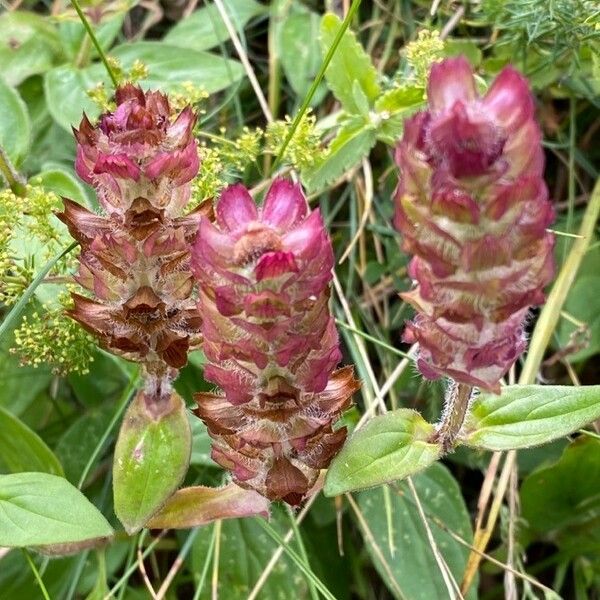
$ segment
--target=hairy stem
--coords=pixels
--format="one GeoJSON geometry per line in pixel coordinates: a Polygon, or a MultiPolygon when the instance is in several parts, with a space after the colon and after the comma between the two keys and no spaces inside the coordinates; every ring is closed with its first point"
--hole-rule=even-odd
{"type": "Polygon", "coordinates": [[[453,447],[459,433],[465,420],[473,390],[472,386],[460,383],[453,384],[445,401],[445,406],[443,415],[434,437],[434,441],[441,443],[442,448],[444,452],[449,452],[453,447]]]}

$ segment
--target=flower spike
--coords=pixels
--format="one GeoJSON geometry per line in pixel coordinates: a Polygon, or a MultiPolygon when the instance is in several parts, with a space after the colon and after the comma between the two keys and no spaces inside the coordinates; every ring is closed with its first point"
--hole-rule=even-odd
{"type": "Polygon", "coordinates": [[[282,500],[296,506],[311,492],[321,469],[326,468],[345,440],[346,428],[332,428],[341,412],[350,405],[352,395],[359,387],[350,367],[334,371],[341,358],[337,333],[328,308],[329,286],[334,257],[332,248],[318,209],[309,214],[301,186],[279,178],[272,185],[261,208],[257,208],[247,190],[242,185],[233,185],[224,190],[216,207],[216,224],[203,217],[192,254],[192,269],[199,283],[199,309],[202,316],[203,348],[208,361],[204,377],[222,388],[223,393],[197,393],[198,414],[206,424],[213,439],[212,459],[232,473],[235,482],[244,488],[254,489],[271,500],[282,500]]]}
{"type": "Polygon", "coordinates": [[[544,158],[541,143],[541,132],[535,120],[533,99],[525,78],[510,66],[502,71],[483,98],[478,95],[470,65],[464,57],[448,59],[431,67],[428,90],[429,107],[406,121],[404,135],[396,149],[396,161],[400,168],[400,180],[395,197],[395,226],[403,237],[403,250],[413,255],[408,272],[416,284],[413,290],[401,295],[418,313],[407,327],[403,339],[419,345],[418,368],[426,378],[448,377],[462,384],[499,392],[499,382],[525,348],[524,324],[530,307],[544,303],[543,289],[553,276],[553,236],[546,230],[554,217],[543,175],[544,158]]]}
{"type": "Polygon", "coordinates": [[[190,269],[190,245],[195,239],[203,208],[184,216],[184,208],[190,196],[190,181],[198,173],[199,163],[196,145],[192,132],[196,117],[189,107],[175,116],[166,96],[158,92],[145,92],[129,83],[116,90],[116,110],[102,115],[96,127],[84,116],[79,129],[74,131],[77,142],[76,171],[82,179],[94,187],[105,214],[98,215],[69,200],[64,200],[64,211],[58,215],[81,246],[80,264],[76,279],[89,294],[73,294],[74,306],[69,315],[89,331],[99,337],[101,344],[114,353],[142,363],[146,371],[146,394],[153,401],[169,400],[171,380],[186,362],[188,349],[199,342],[200,319],[192,295],[194,282],[190,269]]]}

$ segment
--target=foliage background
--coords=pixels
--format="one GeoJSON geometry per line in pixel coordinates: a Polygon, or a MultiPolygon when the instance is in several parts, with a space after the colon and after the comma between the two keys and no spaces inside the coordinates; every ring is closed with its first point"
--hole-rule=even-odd
{"type": "MultiPolygon", "coordinates": [[[[575,234],[598,172],[600,28],[598,5],[584,0],[487,0],[464,2],[404,0],[363,2],[351,25],[357,38],[345,37],[286,150],[281,150],[334,36],[336,22],[323,13],[347,14],[349,2],[227,0],[223,2],[237,29],[243,57],[248,58],[269,108],[262,108],[215,3],[113,0],[83,5],[117,76],[174,93],[176,103],[194,102],[202,113],[198,130],[204,164],[194,188],[194,202],[213,196],[226,182],[240,180],[261,190],[280,153],[279,169],[297,169],[314,205],[320,204],[337,250],[339,287],[333,304],[345,345],[346,362],[354,362],[363,381],[389,382],[388,407],[414,407],[434,421],[439,414],[444,385],[424,383],[410,365],[390,381],[399,361],[400,333],[410,310],[396,295],[411,286],[391,223],[392,196],[397,176],[391,146],[401,133],[402,119],[423,101],[422,81],[432,60],[464,52],[487,82],[510,60],[526,73],[536,94],[547,156],[546,177],[558,215],[555,230],[575,234]]],[[[79,122],[83,110],[93,118],[110,102],[110,80],[71,4],[61,1],[3,1],[0,22],[0,144],[29,185],[24,199],[0,190],[0,313],[6,315],[46,262],[71,242],[51,212],[65,195],[94,208],[94,193],[73,174],[75,147],[70,126],[79,122]]],[[[118,422],[131,393],[132,366],[99,350],[89,337],[62,315],[73,258],[61,258],[27,304],[22,321],[0,337],[0,473],[35,471],[63,473],[113,522],[110,464],[118,422]]],[[[445,598],[449,594],[435,558],[431,535],[459,584],[485,508],[480,501],[487,472],[493,474],[495,459],[488,453],[460,449],[409,483],[378,488],[334,500],[319,496],[296,516],[276,507],[272,525],[309,562],[311,570],[337,598],[445,598]]],[[[229,521],[186,532],[145,532],[130,539],[123,533],[105,550],[56,559],[0,549],[0,599],[42,597],[28,561],[35,565],[51,598],[149,598],[150,588],[167,598],[309,598],[317,594],[309,579],[255,520],[229,521]]],[[[535,580],[566,598],[600,598],[600,438],[591,431],[519,454],[491,541],[468,598],[550,597],[535,580]]],[[[597,383],[600,342],[600,243],[593,239],[568,296],[539,374],[540,381],[572,385],[597,383]]],[[[209,458],[209,441],[203,425],[194,418],[192,464],[185,483],[219,484],[225,476],[209,458]]],[[[194,353],[176,385],[190,406],[192,392],[209,388],[202,378],[202,354],[194,353]]],[[[373,400],[371,383],[346,419],[352,426],[373,400]]],[[[574,238],[559,234],[556,252],[559,270],[574,238]]]]}

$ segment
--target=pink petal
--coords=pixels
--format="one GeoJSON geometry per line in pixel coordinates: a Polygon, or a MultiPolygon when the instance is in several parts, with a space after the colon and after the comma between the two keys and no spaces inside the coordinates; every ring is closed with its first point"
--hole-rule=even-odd
{"type": "Polygon", "coordinates": [[[139,166],[132,161],[127,155],[123,154],[107,155],[109,154],[100,154],[97,159],[93,170],[94,174],[102,174],[106,173],[119,178],[127,178],[138,182],[141,172],[139,166]]]}
{"type": "Polygon", "coordinates": [[[462,55],[455,58],[449,58],[439,63],[433,64],[430,73],[427,92],[430,106],[433,112],[443,111],[451,108],[458,101],[466,104],[476,99],[477,95],[471,66],[466,58],[462,55]]]}
{"type": "Polygon", "coordinates": [[[297,273],[299,269],[297,265],[293,254],[289,252],[267,252],[259,260],[255,268],[255,274],[257,281],[261,281],[265,279],[269,279],[276,278],[283,274],[293,272],[297,273]]]}
{"type": "Polygon", "coordinates": [[[497,121],[509,132],[515,131],[528,119],[533,117],[534,111],[534,104],[527,80],[516,70],[508,65],[496,78],[483,100],[483,106],[487,116],[497,121]]]}
{"type": "Polygon", "coordinates": [[[305,216],[307,211],[307,207],[306,200],[302,191],[300,184],[294,183],[290,180],[282,178],[277,178],[271,186],[266,196],[262,213],[262,220],[282,230],[286,230],[292,226],[305,216]]]}
{"type": "Polygon", "coordinates": [[[218,225],[224,230],[232,232],[244,227],[249,223],[258,219],[258,212],[255,204],[247,189],[242,184],[235,184],[227,187],[222,192],[216,208],[216,216],[218,225]]]}

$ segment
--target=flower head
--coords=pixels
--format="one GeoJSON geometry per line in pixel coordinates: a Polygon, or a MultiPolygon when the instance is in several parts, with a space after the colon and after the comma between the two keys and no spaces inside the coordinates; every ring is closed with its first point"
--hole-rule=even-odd
{"type": "Polygon", "coordinates": [[[189,199],[190,188],[188,184],[198,172],[199,164],[197,148],[192,132],[196,118],[191,108],[187,107],[175,117],[172,112],[167,97],[159,92],[145,92],[129,83],[116,90],[116,109],[101,116],[97,127],[93,127],[85,115],[78,130],[73,130],[78,143],[76,165],[77,172],[82,179],[95,187],[100,201],[107,213],[125,215],[138,198],[144,198],[155,211],[166,211],[170,216],[179,213],[189,199]]]}
{"type": "Polygon", "coordinates": [[[199,165],[196,144],[192,136],[195,117],[189,107],[176,116],[171,110],[167,98],[158,92],[147,92],[128,84],[116,90],[116,110],[103,114],[95,128],[85,117],[75,134],[78,142],[76,169],[81,178],[93,185],[106,214],[98,215],[69,200],[64,200],[64,211],[58,215],[82,247],[76,279],[88,294],[73,294],[73,308],[68,313],[86,329],[97,336],[105,347],[127,358],[142,362],[150,374],[170,380],[176,371],[186,363],[188,348],[198,342],[200,321],[192,295],[194,283],[190,268],[190,246],[196,235],[200,218],[206,211],[203,206],[184,216],[183,209],[190,195],[190,180],[196,175],[199,165]]]}
{"type": "Polygon", "coordinates": [[[233,473],[234,480],[244,487],[255,489],[272,500],[282,499],[291,504],[298,504],[314,486],[320,468],[325,468],[340,448],[346,436],[345,428],[334,430],[333,424],[357,387],[350,368],[333,371],[341,358],[337,334],[328,306],[333,251],[318,210],[308,214],[306,201],[299,186],[283,179],[273,182],[261,209],[257,207],[246,189],[239,184],[224,189],[216,208],[216,224],[202,218],[193,253],[192,269],[199,283],[199,309],[202,315],[203,348],[208,360],[204,377],[222,387],[223,394],[198,393],[198,414],[205,422],[213,439],[213,459],[233,473]]]}
{"type": "Polygon", "coordinates": [[[525,348],[523,326],[529,308],[544,301],[543,289],[553,275],[553,236],[545,230],[554,218],[543,176],[544,159],[541,144],[541,133],[535,120],[533,99],[525,78],[511,67],[504,68],[483,98],[478,95],[471,68],[464,56],[445,60],[432,66],[428,88],[428,109],[407,120],[404,135],[397,148],[396,157],[401,173],[396,195],[395,227],[402,233],[404,250],[414,255],[408,271],[417,286],[401,296],[417,310],[417,317],[406,327],[405,340],[420,343],[418,366],[424,377],[435,378],[444,375],[460,382],[498,392],[499,381],[525,348]]]}

